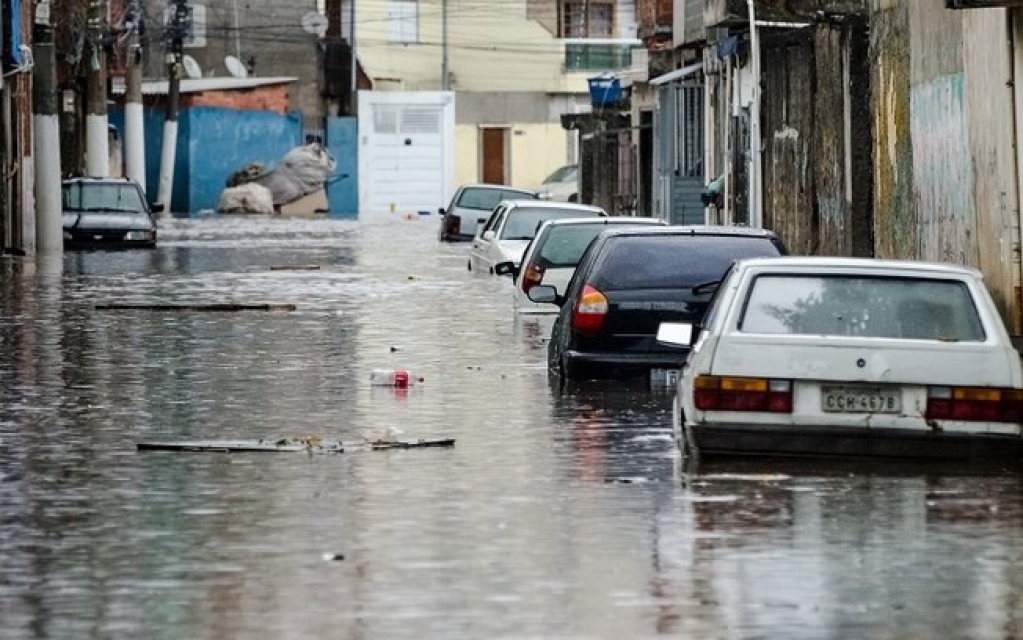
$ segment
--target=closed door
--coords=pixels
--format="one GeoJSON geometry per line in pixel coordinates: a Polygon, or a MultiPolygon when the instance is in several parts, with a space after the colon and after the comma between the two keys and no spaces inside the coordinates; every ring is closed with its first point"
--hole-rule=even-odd
{"type": "Polygon", "coordinates": [[[489,184],[507,184],[505,160],[505,148],[506,128],[483,128],[481,132],[482,181],[489,184]]]}

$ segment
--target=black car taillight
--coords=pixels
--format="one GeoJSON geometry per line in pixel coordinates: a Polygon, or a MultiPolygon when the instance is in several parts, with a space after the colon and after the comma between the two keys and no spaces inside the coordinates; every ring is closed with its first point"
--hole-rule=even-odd
{"type": "Polygon", "coordinates": [[[591,285],[586,285],[583,289],[573,308],[572,321],[573,330],[582,335],[592,337],[599,333],[609,309],[609,304],[605,295],[591,285]]]}
{"type": "Polygon", "coordinates": [[[460,216],[448,214],[445,219],[445,233],[451,235],[458,235],[460,232],[460,216]]]}

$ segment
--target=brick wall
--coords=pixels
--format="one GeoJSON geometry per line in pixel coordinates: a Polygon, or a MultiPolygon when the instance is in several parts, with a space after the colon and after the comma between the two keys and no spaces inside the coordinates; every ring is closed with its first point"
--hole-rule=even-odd
{"type": "Polygon", "coordinates": [[[182,95],[183,106],[206,106],[230,108],[240,110],[265,110],[284,115],[288,112],[290,94],[288,85],[271,85],[252,89],[228,91],[212,91],[182,95]]]}

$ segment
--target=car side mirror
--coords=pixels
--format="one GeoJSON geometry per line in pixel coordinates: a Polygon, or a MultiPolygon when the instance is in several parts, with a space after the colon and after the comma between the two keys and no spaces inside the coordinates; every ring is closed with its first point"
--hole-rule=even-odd
{"type": "Polygon", "coordinates": [[[498,275],[506,275],[513,278],[517,277],[519,270],[517,266],[512,261],[504,261],[494,265],[494,273],[498,275]]]}
{"type": "Polygon", "coordinates": [[[495,232],[492,230],[488,230],[483,233],[482,238],[484,240],[488,241],[492,241],[496,236],[495,232]]]}
{"type": "Polygon", "coordinates": [[[439,207],[438,209],[438,213],[441,215],[445,215],[446,211],[444,207],[439,207]]]}
{"type": "Polygon", "coordinates": [[[687,323],[674,323],[666,322],[659,325],[656,337],[657,342],[669,345],[687,347],[692,346],[694,336],[696,332],[693,324],[687,323]]]}
{"type": "Polygon", "coordinates": [[[164,203],[155,203],[150,206],[150,211],[153,213],[160,213],[164,211],[164,203]]]}
{"type": "Polygon", "coordinates": [[[532,302],[547,304],[554,304],[560,306],[563,304],[563,300],[557,291],[556,287],[549,285],[535,285],[528,290],[527,296],[532,302]]]}

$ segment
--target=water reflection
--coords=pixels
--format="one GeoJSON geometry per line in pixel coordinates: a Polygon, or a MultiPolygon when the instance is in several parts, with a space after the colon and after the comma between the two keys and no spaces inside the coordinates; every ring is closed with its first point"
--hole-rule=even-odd
{"type": "Polygon", "coordinates": [[[464,267],[467,246],[437,244],[435,220],[355,222],[212,218],[167,223],[155,252],[65,254],[62,275],[13,259],[0,263],[0,637],[347,637],[398,638],[561,637],[1014,637],[1020,626],[1021,496],[1019,475],[990,470],[955,473],[918,469],[756,466],[732,462],[687,469],[670,440],[671,395],[609,384],[557,390],[546,377],[546,318],[512,318],[509,280],[469,276],[464,267]],[[390,431],[404,438],[455,437],[455,449],[311,455],[306,453],[229,455],[136,452],[141,439],[320,437],[358,442],[390,431]],[[215,313],[97,310],[107,302],[288,302],[294,313],[215,313]],[[367,385],[370,369],[401,366],[425,376],[425,383],[403,391],[367,385]],[[344,561],[325,562],[324,553],[343,553],[344,561]]]}

